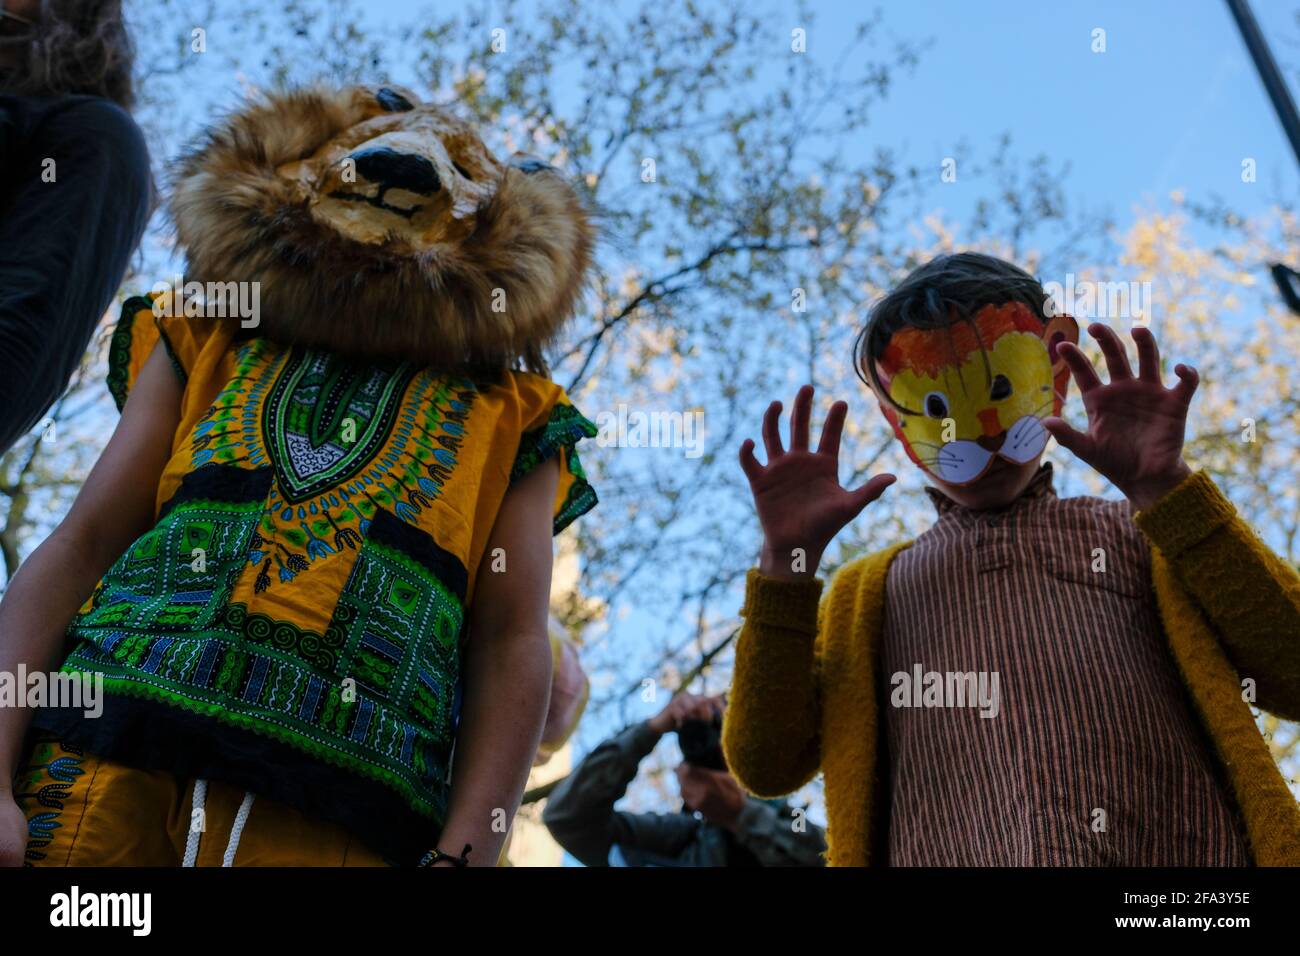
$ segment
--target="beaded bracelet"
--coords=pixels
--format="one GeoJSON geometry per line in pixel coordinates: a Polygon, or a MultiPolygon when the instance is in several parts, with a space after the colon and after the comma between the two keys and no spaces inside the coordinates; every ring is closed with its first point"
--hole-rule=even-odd
{"type": "Polygon", "coordinates": [[[468,859],[472,847],[467,842],[460,856],[455,856],[447,853],[436,847],[425,854],[417,866],[426,867],[442,861],[450,862],[454,867],[467,867],[468,859]]]}

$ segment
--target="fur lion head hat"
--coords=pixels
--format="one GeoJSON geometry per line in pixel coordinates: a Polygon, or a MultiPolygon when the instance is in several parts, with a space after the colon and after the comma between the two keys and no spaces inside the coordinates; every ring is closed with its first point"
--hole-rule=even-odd
{"type": "Polygon", "coordinates": [[[590,263],[595,232],[577,192],[553,169],[533,158],[517,156],[504,163],[490,153],[472,126],[398,86],[300,90],[263,96],[208,133],[177,165],[171,208],[178,239],[187,256],[187,281],[260,283],[261,335],[283,343],[322,348],[373,359],[411,361],[440,368],[545,368],[543,351],[578,304],[590,263]]]}

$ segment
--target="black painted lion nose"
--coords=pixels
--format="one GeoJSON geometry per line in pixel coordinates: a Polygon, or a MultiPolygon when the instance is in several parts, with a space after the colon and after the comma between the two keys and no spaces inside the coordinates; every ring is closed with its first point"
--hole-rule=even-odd
{"type": "Polygon", "coordinates": [[[396,188],[422,195],[430,195],[441,189],[440,179],[432,162],[420,156],[402,152],[386,147],[376,147],[351,153],[358,174],[366,180],[379,186],[384,190],[396,188]]]}

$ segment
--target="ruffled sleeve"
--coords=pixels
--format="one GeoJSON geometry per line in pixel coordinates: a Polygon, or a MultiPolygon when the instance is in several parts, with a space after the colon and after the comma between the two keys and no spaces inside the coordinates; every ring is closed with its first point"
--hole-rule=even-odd
{"type": "Polygon", "coordinates": [[[155,313],[155,304],[159,295],[151,293],[128,298],[123,304],[119,320],[110,339],[108,359],[107,384],[119,411],[123,408],[130,390],[157,343],[162,342],[174,370],[182,386],[186,385],[199,354],[217,327],[217,320],[155,313]]]}
{"type": "Polygon", "coordinates": [[[577,518],[594,507],[599,499],[588,481],[576,448],[578,441],[597,436],[598,428],[572,405],[562,388],[546,381],[546,387],[538,391],[533,413],[522,434],[510,476],[511,484],[550,458],[560,455],[561,475],[553,516],[553,531],[557,534],[577,518]]]}

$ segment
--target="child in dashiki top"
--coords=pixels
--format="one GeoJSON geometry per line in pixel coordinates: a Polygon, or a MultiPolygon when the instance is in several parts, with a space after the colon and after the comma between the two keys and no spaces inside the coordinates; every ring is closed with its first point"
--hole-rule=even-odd
{"type": "Polygon", "coordinates": [[[265,95],[224,121],[179,162],[169,206],[192,283],[127,302],[109,348],[109,384],[123,417],[68,515],[24,564],[0,604],[0,669],[86,675],[100,698],[47,702],[27,724],[27,708],[0,708],[0,789],[0,864],[494,864],[543,734],[552,666],[547,620],[552,535],[596,504],[574,446],[597,431],[546,376],[543,355],[581,299],[595,236],[577,192],[553,168],[527,156],[499,162],[468,123],[404,90],[388,87],[301,90],[265,95]],[[233,317],[214,296],[257,294],[256,315],[233,317]],[[188,288],[206,289],[200,308],[188,288]]]}
{"type": "Polygon", "coordinates": [[[184,390],[181,426],[157,491],[158,523],[115,562],[71,625],[65,669],[103,674],[107,700],[102,716],[90,719],[74,708],[42,710],[33,724],[57,735],[61,744],[130,765],[154,766],[162,759],[176,773],[228,781],[347,828],[387,857],[410,862],[431,847],[447,806],[464,615],[497,509],[510,484],[553,455],[564,463],[553,519],[556,533],[596,503],[573,444],[596,431],[552,382],[515,371],[486,386],[401,365],[359,365],[327,352],[282,347],[260,338],[232,342],[233,326],[210,320],[153,317],[148,298],[128,301],[111,347],[110,386],[120,407],[155,342],[161,339],[184,390]]]}

